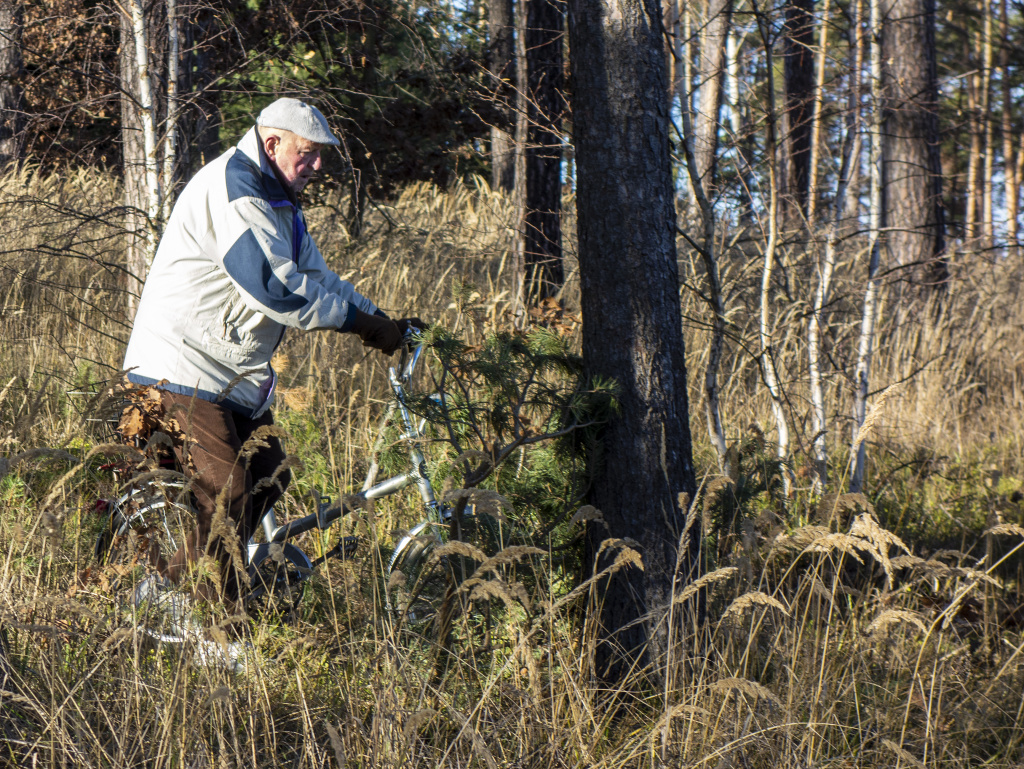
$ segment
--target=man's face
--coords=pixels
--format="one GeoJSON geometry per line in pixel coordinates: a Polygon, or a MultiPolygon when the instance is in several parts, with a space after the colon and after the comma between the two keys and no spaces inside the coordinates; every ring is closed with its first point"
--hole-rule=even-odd
{"type": "Polygon", "coordinates": [[[321,155],[322,145],[307,140],[293,133],[286,131],[276,131],[264,139],[264,145],[268,158],[275,167],[280,180],[295,196],[299,193],[321,167],[321,155]]]}

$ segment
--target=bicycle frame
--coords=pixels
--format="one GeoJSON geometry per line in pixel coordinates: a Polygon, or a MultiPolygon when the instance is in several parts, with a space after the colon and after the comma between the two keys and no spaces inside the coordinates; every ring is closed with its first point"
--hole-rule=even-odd
{"type": "MultiPolygon", "coordinates": [[[[405,547],[429,528],[439,540],[440,535],[436,527],[442,522],[446,508],[437,501],[433,488],[426,474],[425,458],[417,443],[424,435],[425,419],[415,424],[407,403],[406,388],[415,370],[423,349],[412,335],[407,335],[398,368],[389,367],[389,381],[394,397],[381,423],[381,432],[397,408],[403,429],[399,439],[405,443],[408,449],[411,467],[409,471],[375,483],[376,465],[371,466],[362,490],[354,496],[355,501],[362,502],[388,496],[415,484],[428,511],[429,518],[416,526],[398,543],[388,567],[389,572],[405,547]]],[[[317,512],[283,524],[279,524],[274,509],[269,510],[262,519],[261,526],[267,543],[283,543],[313,529],[325,530],[342,517],[349,510],[339,501],[333,504],[321,504],[317,512]]],[[[261,544],[250,538],[247,550],[250,561],[261,544]]]]}

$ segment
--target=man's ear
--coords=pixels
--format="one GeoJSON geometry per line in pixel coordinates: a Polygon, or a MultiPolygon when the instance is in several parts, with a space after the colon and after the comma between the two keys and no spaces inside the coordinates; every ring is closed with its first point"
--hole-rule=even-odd
{"type": "Polygon", "coordinates": [[[276,135],[271,134],[263,139],[264,149],[269,159],[274,161],[276,158],[276,150],[282,141],[281,137],[276,135]]]}

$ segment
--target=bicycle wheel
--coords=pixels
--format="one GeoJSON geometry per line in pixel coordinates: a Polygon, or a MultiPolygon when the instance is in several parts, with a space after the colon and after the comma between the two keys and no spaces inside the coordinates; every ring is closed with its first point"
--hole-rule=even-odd
{"type": "Polygon", "coordinates": [[[387,600],[389,609],[401,620],[416,625],[432,620],[440,608],[451,582],[450,565],[446,557],[432,558],[435,551],[443,542],[439,526],[431,522],[421,522],[400,540],[393,553],[388,566],[387,600]]]}
{"type": "Polygon", "coordinates": [[[196,514],[184,482],[178,479],[161,482],[155,481],[139,483],[112,503],[107,525],[97,538],[95,553],[100,583],[108,588],[118,610],[131,615],[131,622],[159,640],[174,642],[184,640],[191,622],[191,602],[184,592],[176,590],[161,578],[174,554],[184,545],[186,538],[196,527],[196,514]]]}
{"type": "Polygon", "coordinates": [[[251,556],[248,570],[250,582],[249,591],[245,599],[246,611],[253,616],[291,621],[296,618],[296,611],[303,595],[304,583],[312,568],[311,562],[302,550],[288,543],[282,544],[279,551],[273,546],[265,543],[259,545],[251,556]]]}

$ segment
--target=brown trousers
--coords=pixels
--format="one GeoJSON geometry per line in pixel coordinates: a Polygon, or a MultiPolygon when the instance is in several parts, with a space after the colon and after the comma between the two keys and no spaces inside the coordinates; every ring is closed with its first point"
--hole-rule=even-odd
{"type": "Polygon", "coordinates": [[[279,468],[286,455],[278,439],[270,436],[257,437],[246,447],[247,442],[260,427],[274,425],[272,414],[268,411],[256,419],[247,418],[220,405],[194,397],[163,391],[164,414],[176,419],[188,437],[191,466],[183,455],[184,447],[175,447],[179,462],[190,481],[197,508],[197,527],[168,565],[166,576],[177,583],[189,562],[194,562],[204,553],[213,556],[221,565],[221,598],[227,601],[237,601],[248,583],[245,571],[239,573],[233,553],[236,546],[244,564],[246,544],[265,513],[277,502],[290,480],[290,471],[279,468]],[[238,536],[233,544],[218,526],[219,533],[211,537],[219,499],[228,518],[224,521],[238,536]]]}

